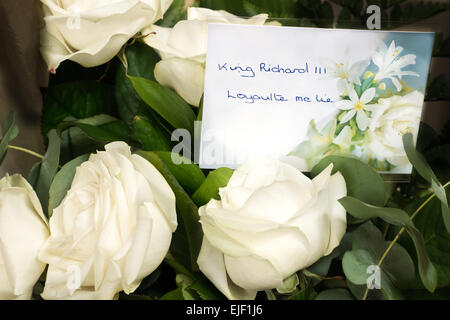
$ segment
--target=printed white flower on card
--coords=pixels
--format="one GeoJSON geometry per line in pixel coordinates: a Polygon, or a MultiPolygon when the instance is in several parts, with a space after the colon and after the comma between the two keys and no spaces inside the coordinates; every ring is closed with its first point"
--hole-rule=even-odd
{"type": "Polygon", "coordinates": [[[351,86],[350,84],[347,89],[350,100],[341,100],[336,103],[337,107],[342,110],[347,110],[347,113],[341,118],[341,123],[345,123],[352,119],[356,114],[356,122],[359,129],[363,131],[366,130],[369,124],[369,119],[368,115],[366,111],[375,111],[378,104],[369,104],[375,96],[376,92],[376,88],[370,88],[364,91],[359,98],[352,84],[351,86]]]}
{"type": "Polygon", "coordinates": [[[345,56],[348,57],[338,61],[334,61],[330,59],[326,58],[320,58],[321,63],[326,69],[327,77],[334,79],[338,78],[337,87],[339,92],[343,93],[347,87],[347,83],[353,83],[361,86],[360,76],[369,64],[368,60],[362,60],[350,65],[348,55],[345,56]]]}
{"type": "Polygon", "coordinates": [[[400,53],[402,52],[403,48],[395,45],[395,41],[392,41],[388,48],[384,43],[380,43],[380,47],[377,52],[373,55],[372,60],[374,64],[378,67],[378,71],[375,76],[374,81],[380,81],[384,79],[390,79],[398,91],[402,90],[402,86],[399,80],[403,76],[407,75],[412,76],[420,76],[416,72],[403,70],[401,69],[409,65],[415,64],[416,55],[412,54],[408,54],[400,57],[400,53]]]}
{"type": "Polygon", "coordinates": [[[308,126],[307,132],[308,140],[302,142],[295,147],[288,155],[298,157],[306,160],[307,164],[309,170],[321,160],[324,154],[334,154],[345,153],[349,151],[352,140],[352,131],[349,125],[344,126],[339,132],[336,131],[337,127],[337,120],[333,119],[326,124],[326,126],[319,130],[316,125],[314,120],[311,120],[308,126]]]}

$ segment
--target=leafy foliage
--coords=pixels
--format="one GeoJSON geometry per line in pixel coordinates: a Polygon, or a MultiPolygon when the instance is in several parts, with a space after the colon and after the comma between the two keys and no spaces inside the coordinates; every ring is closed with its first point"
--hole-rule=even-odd
{"type": "Polygon", "coordinates": [[[8,143],[12,140],[18,135],[19,131],[18,127],[15,123],[15,114],[12,112],[10,112],[5,119],[2,124],[2,137],[0,141],[0,166],[3,161],[6,155],[8,148],[8,143]]]}
{"type": "MultiPolygon", "coordinates": [[[[195,119],[201,120],[201,108],[193,108],[174,92],[156,82],[154,69],[160,58],[157,52],[137,39],[132,39],[120,54],[123,65],[116,58],[105,65],[93,68],[84,68],[72,62],[63,62],[56,75],[51,75],[49,88],[45,90],[42,118],[42,132],[47,143],[47,150],[43,159],[32,167],[27,179],[36,191],[46,213],[50,216],[69,190],[77,167],[87,159],[89,153],[101,149],[110,141],[126,141],[159,170],[174,191],[179,225],[173,236],[170,252],[160,267],[145,278],[135,293],[128,295],[121,293],[120,299],[145,300],[154,299],[205,300],[225,298],[200,271],[196,262],[203,236],[197,209],[213,199],[220,199],[219,189],[227,185],[234,170],[226,168],[203,172],[192,160],[170,152],[175,144],[170,138],[174,129],[185,129],[193,136],[195,119]]],[[[357,159],[333,155],[323,158],[311,171],[312,178],[332,163],[334,173],[338,171],[346,178],[348,196],[339,200],[349,214],[347,231],[339,246],[330,254],[285,280],[283,287],[260,293],[257,298],[286,300],[421,299],[448,299],[450,295],[450,213],[448,205],[448,181],[450,177],[450,121],[439,135],[424,124],[421,128],[416,151],[411,134],[404,135],[404,144],[409,159],[415,169],[408,184],[388,184],[369,166],[357,159]],[[377,265],[381,271],[381,289],[367,290],[368,269],[377,265]],[[402,236],[405,230],[410,236],[402,236]]],[[[366,28],[367,13],[364,1],[356,0],[260,0],[197,0],[194,5],[227,11],[245,17],[264,12],[284,25],[347,28],[366,28]]],[[[391,29],[434,16],[450,8],[450,3],[434,1],[374,0],[370,3],[381,6],[382,29],[391,29]]],[[[426,101],[449,100],[450,79],[442,74],[431,80],[426,92],[426,101]]],[[[10,141],[19,134],[11,112],[3,122],[0,144],[0,165],[6,155],[10,141]]],[[[174,0],[164,19],[157,23],[161,26],[171,27],[186,16],[185,0],[174,0]]],[[[435,40],[434,56],[445,57],[450,56],[450,40],[439,33],[435,40]]],[[[43,277],[34,289],[37,296],[42,290],[43,277]]]]}
{"type": "Polygon", "coordinates": [[[45,137],[51,129],[56,129],[59,123],[69,117],[75,119],[81,119],[100,114],[108,114],[115,115],[115,99],[111,93],[113,89],[111,85],[89,80],[84,81],[68,82],[49,87],[44,97],[44,107],[42,117],[42,132],[45,137]]]}

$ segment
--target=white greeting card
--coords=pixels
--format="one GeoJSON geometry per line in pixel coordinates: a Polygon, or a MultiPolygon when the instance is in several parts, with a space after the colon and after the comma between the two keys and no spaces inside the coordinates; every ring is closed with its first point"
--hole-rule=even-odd
{"type": "Polygon", "coordinates": [[[401,134],[412,131],[416,139],[420,122],[425,89],[434,37],[432,33],[378,31],[214,24],[208,24],[208,44],[199,161],[201,168],[217,168],[223,166],[234,168],[253,158],[264,157],[286,158],[294,156],[303,171],[309,171],[320,159],[330,154],[353,155],[368,163],[380,172],[399,173],[411,173],[411,167],[403,150],[401,134]]]}

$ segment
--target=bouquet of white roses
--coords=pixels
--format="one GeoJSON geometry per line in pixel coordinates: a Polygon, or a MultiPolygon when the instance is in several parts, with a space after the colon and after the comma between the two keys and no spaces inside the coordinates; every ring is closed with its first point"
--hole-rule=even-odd
{"type": "Polygon", "coordinates": [[[401,76],[414,74],[401,69],[414,61],[412,56],[399,57],[401,49],[393,42],[373,57],[378,73],[364,72],[368,64],[360,62],[352,66],[331,62],[329,67],[342,89],[339,114],[320,132],[312,122],[308,133],[309,139],[291,153],[307,159],[312,171],[307,176],[292,163],[267,158],[251,161],[236,169],[202,170],[192,161],[175,153],[178,142],[173,140],[174,129],[185,129],[193,136],[194,120],[200,119],[208,22],[264,25],[268,23],[266,13],[243,19],[227,12],[196,7],[185,9],[183,1],[159,0],[54,1],[41,0],[45,23],[41,36],[42,54],[52,75],[44,96],[42,131],[48,149],[43,156],[13,143],[19,132],[12,113],[3,121],[0,145],[0,165],[9,152],[26,152],[39,158],[26,179],[18,174],[7,175],[0,180],[0,299],[246,299],[399,299],[428,294],[450,285],[448,257],[450,218],[446,189],[425,159],[415,148],[408,121],[415,123],[423,96],[402,86],[401,76]],[[418,173],[410,184],[399,187],[385,182],[373,167],[383,170],[411,163],[418,173]],[[390,129],[406,134],[397,141],[386,140],[390,129]],[[385,79],[391,79],[397,91],[386,93],[385,79]],[[367,162],[343,155],[343,150],[356,154],[367,162]],[[396,123],[398,113],[407,121],[396,123]]]}

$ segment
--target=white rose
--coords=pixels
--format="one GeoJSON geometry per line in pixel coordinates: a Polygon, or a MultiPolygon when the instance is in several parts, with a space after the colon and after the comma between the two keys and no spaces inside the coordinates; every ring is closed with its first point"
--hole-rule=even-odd
{"type": "Polygon", "coordinates": [[[45,268],[45,264],[38,260],[38,254],[41,247],[49,236],[48,223],[43,213],[41,205],[34,190],[22,176],[17,174],[12,176],[7,176],[0,180],[0,299],[30,299],[32,294],[32,290],[45,268]]]}
{"type": "Polygon", "coordinates": [[[146,44],[156,49],[162,59],[156,64],[154,72],[156,80],[161,84],[174,90],[191,105],[198,106],[203,93],[204,83],[205,64],[207,47],[207,39],[208,23],[218,23],[239,24],[260,25],[264,24],[268,16],[267,14],[260,14],[248,19],[243,19],[224,11],[216,11],[204,8],[198,8],[192,7],[188,9],[188,20],[180,21],[172,28],[166,28],[153,25],[143,31],[144,34],[149,34],[144,40],[146,44]]]}
{"type": "Polygon", "coordinates": [[[254,299],[258,290],[281,287],[284,280],[299,270],[308,267],[320,258],[328,254],[338,245],[346,230],[346,211],[337,200],[346,195],[345,181],[339,172],[331,176],[332,164],[312,180],[301,173],[297,168],[277,160],[266,160],[253,163],[247,163],[234,172],[227,186],[220,190],[221,201],[213,200],[199,210],[200,218],[204,234],[202,246],[198,259],[200,269],[228,299],[254,299]]]}
{"type": "Polygon", "coordinates": [[[373,153],[370,155],[380,161],[386,160],[392,164],[400,168],[406,168],[410,165],[403,147],[402,135],[410,131],[416,138],[420,123],[424,95],[416,90],[403,96],[394,96],[384,99],[379,99],[380,110],[372,119],[367,132],[367,144],[368,152],[373,153]]]}
{"type": "Polygon", "coordinates": [[[177,220],[175,208],[175,196],[169,185],[155,167],[139,155],[131,154],[129,146],[123,142],[114,142],[105,146],[105,150],[91,155],[89,159],[78,167],[70,189],[60,205],[54,210],[50,222],[51,236],[42,248],[39,258],[49,264],[45,286],[42,296],[45,299],[113,299],[123,289],[127,294],[136,290],[142,280],[158,267],[167,253],[171,240],[172,232],[177,228],[177,220]]]}
{"type": "Polygon", "coordinates": [[[65,60],[72,60],[86,67],[98,66],[112,59],[127,41],[142,29],[161,19],[173,0],[60,0],[41,0],[45,23],[45,27],[41,33],[41,53],[51,72],[55,72],[61,62],[65,60]]]}

